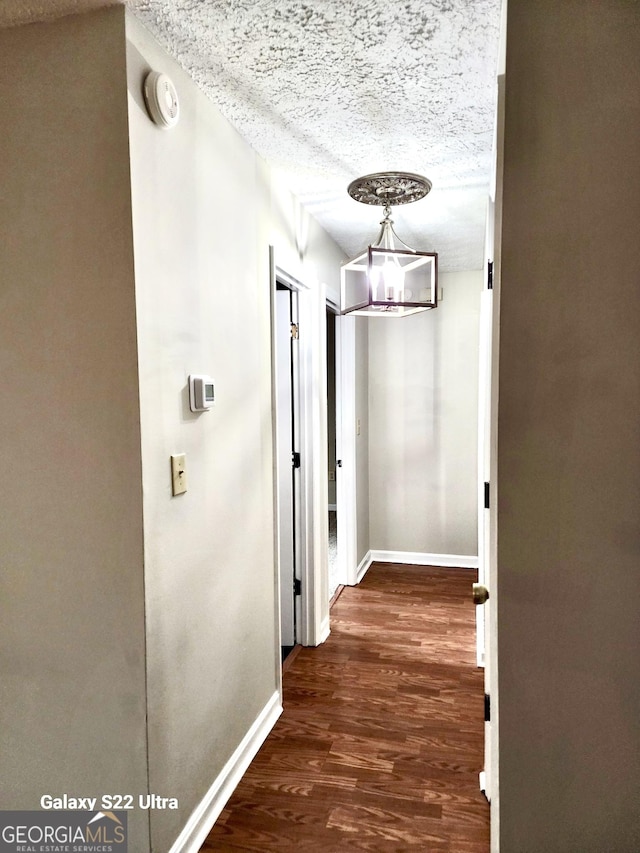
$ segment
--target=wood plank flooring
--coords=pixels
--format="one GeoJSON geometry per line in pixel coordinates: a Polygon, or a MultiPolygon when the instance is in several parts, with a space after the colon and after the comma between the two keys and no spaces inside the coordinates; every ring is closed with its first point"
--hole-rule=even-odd
{"type": "Polygon", "coordinates": [[[323,647],[301,649],[284,673],[284,712],[205,841],[201,851],[276,851],[280,853],[337,853],[341,851],[419,851],[423,853],[489,853],[489,807],[477,784],[483,761],[483,674],[475,665],[475,614],[470,591],[475,571],[374,563],[359,587],[345,588],[331,610],[331,635],[323,647]]]}

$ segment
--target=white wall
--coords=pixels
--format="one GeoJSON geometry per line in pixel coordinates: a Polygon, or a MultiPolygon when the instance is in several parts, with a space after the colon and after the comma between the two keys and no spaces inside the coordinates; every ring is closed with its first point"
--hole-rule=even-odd
{"type": "Polygon", "coordinates": [[[480,292],[485,281],[482,271],[439,275],[445,296],[437,309],[397,320],[372,320],[369,324],[369,454],[370,460],[369,481],[371,549],[451,555],[477,555],[477,401],[480,292]]]}
{"type": "MultiPolygon", "coordinates": [[[[0,429],[5,489],[0,520],[2,568],[0,772],[2,809],[39,809],[42,793],[96,796],[110,792],[147,792],[145,704],[142,500],[133,261],[131,229],[123,14],[111,10],[48,24],[35,24],[0,32],[0,101],[8,114],[0,138],[0,364],[0,429]]],[[[147,814],[133,813],[129,820],[131,850],[148,849],[147,814]]]]}
{"type": "Polygon", "coordinates": [[[640,160],[637,153],[640,130],[640,7],[637,3],[509,0],[508,16],[503,209],[498,454],[498,642],[500,697],[500,849],[505,853],[632,851],[640,850],[640,680],[637,673],[640,630],[638,585],[640,480],[640,336],[637,331],[640,305],[640,160]]]}
{"type": "Polygon", "coordinates": [[[151,813],[153,849],[166,850],[276,689],[271,434],[271,365],[269,355],[269,247],[259,239],[258,222],[269,214],[269,177],[266,168],[132,17],[127,19],[133,219],[135,241],[144,496],[150,786],[153,791],[179,798],[180,810],[151,813]],[[169,73],[180,94],[181,120],[172,132],[162,132],[149,121],[140,96],[142,79],[150,68],[169,73]],[[199,416],[188,411],[187,379],[191,372],[209,373],[215,379],[215,410],[199,416]],[[170,454],[186,452],[188,492],[175,498],[171,496],[170,454]]]}
{"type": "Polygon", "coordinates": [[[298,201],[278,179],[278,175],[275,173],[270,176],[271,209],[269,219],[260,223],[274,248],[275,264],[293,277],[307,285],[323,284],[326,288],[326,294],[335,304],[339,304],[340,283],[340,266],[346,258],[341,249],[328,237],[326,233],[305,210],[298,201]]]}
{"type": "Polygon", "coordinates": [[[314,288],[322,281],[336,288],[342,254],[283,188],[273,186],[270,171],[132,16],[127,17],[132,189],[138,319],[144,499],[149,715],[149,769],[151,790],[179,798],[180,811],[156,811],[150,816],[153,849],[166,850],[276,689],[279,645],[275,632],[270,325],[269,243],[273,245],[276,265],[314,288]],[[168,133],[150,123],[140,96],[143,76],[152,68],[169,74],[180,92],[181,122],[168,133]],[[212,413],[190,414],[185,386],[190,372],[209,372],[216,381],[216,404],[212,413]],[[187,454],[188,493],[173,499],[170,489],[169,456],[180,451],[187,454]]]}

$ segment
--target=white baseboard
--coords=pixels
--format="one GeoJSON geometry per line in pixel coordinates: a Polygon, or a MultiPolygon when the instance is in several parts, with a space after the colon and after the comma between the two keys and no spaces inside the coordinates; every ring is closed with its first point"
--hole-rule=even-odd
{"type": "Polygon", "coordinates": [[[267,703],[231,757],[202,800],[192,813],[180,834],[170,849],[169,853],[198,853],[208,834],[245,772],[282,712],[281,697],[276,691],[267,703]]]}
{"type": "Polygon", "coordinates": [[[371,562],[380,562],[436,566],[441,567],[449,567],[478,569],[478,557],[470,555],[455,555],[417,552],[373,550],[369,552],[371,556],[371,562]]]}
{"type": "Polygon", "coordinates": [[[330,634],[330,617],[328,613],[327,616],[323,620],[320,627],[320,635],[318,645],[324,643],[328,638],[330,634]]]}
{"type": "Polygon", "coordinates": [[[479,774],[479,786],[481,792],[485,797],[490,803],[490,798],[487,791],[486,778],[486,771],[482,770],[479,774]]]}
{"type": "Polygon", "coordinates": [[[371,551],[368,551],[363,559],[358,566],[356,572],[356,583],[358,584],[362,581],[373,560],[371,551]]]}

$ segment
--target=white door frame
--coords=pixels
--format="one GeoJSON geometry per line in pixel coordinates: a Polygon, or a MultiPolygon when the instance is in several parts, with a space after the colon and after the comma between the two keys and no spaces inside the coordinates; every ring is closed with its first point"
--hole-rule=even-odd
{"type": "MultiPolygon", "coordinates": [[[[491,834],[491,852],[496,853],[499,849],[500,796],[499,771],[499,666],[497,646],[499,591],[497,540],[499,486],[497,469],[499,362],[501,268],[503,153],[505,104],[505,79],[502,73],[497,80],[497,96],[495,158],[495,172],[493,192],[494,205],[493,214],[493,282],[491,348],[491,384],[489,426],[489,474],[491,486],[491,508],[488,527],[488,587],[491,597],[491,607],[487,615],[487,636],[491,639],[485,657],[488,657],[489,677],[487,687],[490,697],[490,734],[485,749],[485,760],[490,770],[491,834]]],[[[506,3],[503,14],[501,43],[505,44],[506,20],[506,3]]]]}
{"type": "MultiPolygon", "coordinates": [[[[329,636],[328,577],[328,460],[327,455],[326,297],[324,285],[313,286],[294,277],[277,265],[274,247],[269,248],[270,271],[272,364],[272,400],[275,396],[274,347],[276,286],[278,280],[297,294],[299,319],[298,360],[299,402],[297,416],[300,457],[299,482],[298,555],[301,584],[299,631],[296,641],[306,646],[317,646],[329,636]]],[[[278,655],[280,661],[280,623],[279,504],[276,471],[278,422],[276,408],[273,404],[274,499],[275,545],[275,589],[278,655]]],[[[281,689],[281,666],[277,681],[281,689]]]]}
{"type": "MultiPolygon", "coordinates": [[[[483,585],[489,587],[489,576],[490,546],[489,525],[490,507],[486,507],[486,497],[485,490],[491,484],[490,465],[491,411],[491,358],[493,307],[493,290],[486,288],[481,292],[479,334],[479,365],[478,426],[479,430],[478,451],[478,582],[483,585]]],[[[477,666],[484,667],[487,663],[485,654],[490,639],[486,633],[490,601],[483,606],[476,607],[476,634],[477,666]]]]}
{"type": "MultiPolygon", "coordinates": [[[[479,554],[484,573],[483,582],[491,594],[484,613],[484,629],[485,693],[489,698],[489,720],[485,722],[485,751],[484,790],[491,804],[491,833],[490,850],[495,853],[499,850],[500,787],[499,782],[499,668],[497,648],[497,613],[499,605],[499,590],[497,560],[497,524],[498,484],[497,456],[498,438],[498,398],[501,264],[502,201],[505,74],[499,74],[497,80],[497,97],[494,151],[494,170],[488,215],[487,244],[487,256],[493,258],[493,288],[489,295],[484,296],[486,348],[484,366],[488,388],[485,397],[484,446],[480,448],[485,479],[490,483],[489,510],[483,510],[482,527],[482,555],[479,554]]],[[[506,3],[503,9],[501,43],[504,50],[506,27],[506,3]]]]}
{"type": "MultiPolygon", "coordinates": [[[[479,477],[478,510],[478,581],[489,590],[490,596],[484,605],[476,606],[477,654],[477,665],[484,668],[485,714],[489,709],[490,717],[485,716],[484,733],[484,768],[480,778],[480,786],[489,801],[493,798],[494,776],[493,745],[495,734],[493,719],[496,702],[494,698],[495,648],[496,644],[493,615],[495,590],[491,577],[491,523],[495,510],[495,480],[492,474],[492,438],[495,431],[492,421],[492,344],[494,316],[493,290],[486,287],[481,293],[479,365],[479,412],[478,473],[479,477]]],[[[488,220],[493,228],[493,206],[490,202],[488,220]]]]}
{"type": "MultiPolygon", "coordinates": [[[[327,366],[333,371],[334,387],[334,404],[332,412],[328,410],[328,415],[333,415],[334,443],[334,457],[335,465],[334,472],[336,524],[336,574],[338,586],[345,584],[345,557],[344,552],[345,532],[338,523],[342,513],[339,507],[340,501],[340,495],[338,485],[341,476],[342,460],[339,453],[339,437],[342,405],[339,373],[340,353],[341,318],[339,306],[329,293],[326,301],[327,313],[333,317],[333,333],[334,342],[333,363],[327,366]]],[[[328,591],[331,599],[331,590],[328,591]]]]}

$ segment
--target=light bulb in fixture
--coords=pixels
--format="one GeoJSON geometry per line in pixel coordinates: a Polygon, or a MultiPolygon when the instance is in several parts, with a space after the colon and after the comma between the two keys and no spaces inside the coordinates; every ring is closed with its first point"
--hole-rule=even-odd
{"type": "Polygon", "coordinates": [[[388,258],[385,262],[381,270],[381,276],[383,284],[383,292],[385,300],[396,302],[403,300],[404,280],[405,278],[404,273],[397,260],[388,258]]]}
{"type": "Polygon", "coordinates": [[[397,301],[401,299],[404,288],[404,274],[397,260],[387,258],[382,266],[373,266],[370,271],[369,276],[370,285],[373,299],[376,300],[397,301]]]}

